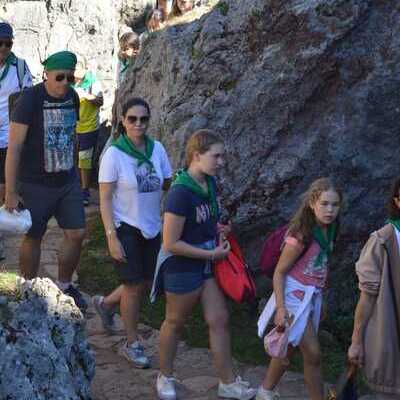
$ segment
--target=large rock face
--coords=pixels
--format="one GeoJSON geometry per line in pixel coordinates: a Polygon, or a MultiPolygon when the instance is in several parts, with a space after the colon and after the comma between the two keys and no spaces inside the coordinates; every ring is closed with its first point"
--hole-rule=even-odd
{"type": "Polygon", "coordinates": [[[10,400],[33,400],[37,399],[56,400],[91,400],[90,383],[94,376],[94,358],[89,349],[84,330],[84,318],[72,299],[66,296],[48,279],[38,279],[27,281],[23,284],[20,295],[20,299],[12,302],[5,301],[3,296],[0,305],[0,398],[10,400]]]}
{"type": "Polygon", "coordinates": [[[155,0],[138,0],[134,1],[120,0],[92,0],[88,1],[72,0],[35,0],[31,1],[15,0],[2,0],[0,4],[0,20],[5,20],[13,25],[15,33],[15,41],[13,49],[17,55],[26,59],[37,82],[41,80],[43,68],[41,62],[50,54],[54,52],[67,49],[75,52],[82,61],[91,69],[95,71],[103,86],[105,97],[105,105],[103,109],[103,118],[107,118],[114,100],[114,96],[116,57],[116,49],[118,49],[118,31],[122,25],[137,25],[140,29],[144,11],[148,8],[155,5],[155,0]]]}
{"type": "Polygon", "coordinates": [[[337,263],[336,270],[346,268],[351,277],[355,255],[370,231],[382,224],[384,217],[383,205],[389,182],[399,173],[400,59],[400,7],[393,2],[361,0],[257,0],[251,1],[232,0],[222,1],[199,20],[172,27],[151,37],[131,74],[121,99],[133,93],[147,98],[152,108],[152,133],[163,140],[175,165],[182,165],[185,139],[198,128],[211,128],[220,132],[226,142],[227,160],[222,182],[224,207],[235,222],[252,264],[256,264],[262,239],[267,232],[288,219],[299,203],[299,196],[315,178],[328,175],[336,177],[345,190],[346,206],[343,215],[343,231],[340,253],[349,256],[337,263]]]}

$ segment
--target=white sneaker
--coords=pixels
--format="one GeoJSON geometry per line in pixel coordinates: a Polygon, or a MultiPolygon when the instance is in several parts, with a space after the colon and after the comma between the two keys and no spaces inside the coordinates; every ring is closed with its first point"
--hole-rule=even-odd
{"type": "Polygon", "coordinates": [[[229,384],[225,384],[219,381],[218,392],[218,396],[225,398],[241,400],[248,400],[253,399],[256,394],[256,389],[250,388],[250,384],[248,382],[244,381],[238,376],[235,381],[229,384]]]}
{"type": "Polygon", "coordinates": [[[157,379],[157,388],[158,398],[161,400],[176,400],[175,379],[174,377],[167,377],[159,373],[157,379]]]}
{"type": "Polygon", "coordinates": [[[264,389],[261,385],[258,389],[256,397],[256,400],[279,400],[280,396],[278,392],[271,390],[264,389]]]}

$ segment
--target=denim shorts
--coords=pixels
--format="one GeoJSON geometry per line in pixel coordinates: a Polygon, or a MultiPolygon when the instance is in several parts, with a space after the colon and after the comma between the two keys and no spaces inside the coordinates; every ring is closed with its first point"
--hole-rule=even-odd
{"type": "Polygon", "coordinates": [[[30,237],[39,239],[44,235],[47,229],[47,224],[51,217],[55,217],[60,228],[73,230],[85,228],[85,217],[82,194],[79,181],[76,177],[72,182],[59,187],[47,186],[41,184],[33,183],[20,182],[19,188],[24,207],[30,211],[32,219],[32,226],[27,235],[30,237]]]}
{"type": "Polygon", "coordinates": [[[115,261],[115,267],[122,283],[125,284],[137,284],[143,282],[151,282],[153,279],[157,260],[157,256],[160,249],[161,240],[159,233],[155,238],[147,239],[143,236],[140,230],[123,222],[117,230],[117,236],[121,243],[126,255],[127,263],[123,263],[115,261]]]}
{"type": "Polygon", "coordinates": [[[206,280],[213,278],[213,274],[212,267],[210,262],[204,262],[203,267],[195,266],[198,268],[191,268],[189,271],[184,269],[178,273],[175,268],[171,272],[171,268],[168,268],[168,264],[175,262],[174,257],[172,257],[164,262],[162,270],[162,278],[164,291],[176,294],[186,294],[194,291],[203,286],[206,280]]]}

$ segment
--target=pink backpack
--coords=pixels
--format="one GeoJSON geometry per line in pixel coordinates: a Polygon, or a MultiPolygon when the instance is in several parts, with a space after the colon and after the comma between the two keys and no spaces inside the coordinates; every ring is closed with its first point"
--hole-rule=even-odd
{"type": "Polygon", "coordinates": [[[284,224],[286,225],[281,226],[272,232],[267,238],[264,245],[261,256],[260,263],[260,268],[262,273],[265,274],[272,279],[277,264],[281,253],[282,247],[288,227],[288,224],[284,224]]]}

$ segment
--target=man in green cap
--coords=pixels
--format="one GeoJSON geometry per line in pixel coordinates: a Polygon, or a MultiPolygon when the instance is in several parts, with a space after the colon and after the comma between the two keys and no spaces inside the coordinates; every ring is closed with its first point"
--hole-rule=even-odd
{"type": "Polygon", "coordinates": [[[77,60],[75,55],[67,50],[50,55],[44,62],[44,82],[27,89],[18,100],[11,114],[10,120],[9,145],[6,160],[6,183],[5,206],[11,212],[17,208],[20,200],[32,215],[32,226],[21,244],[19,262],[22,275],[28,280],[36,277],[39,269],[42,238],[46,231],[49,219],[54,216],[65,234],[58,254],[59,268],[58,285],[62,291],[74,298],[77,305],[84,310],[87,305],[79,292],[71,283],[73,273],[79,262],[82,242],[85,234],[85,218],[79,180],[74,165],[74,139],[75,129],[79,115],[79,97],[71,86],[74,82],[74,72],[77,60]]]}

